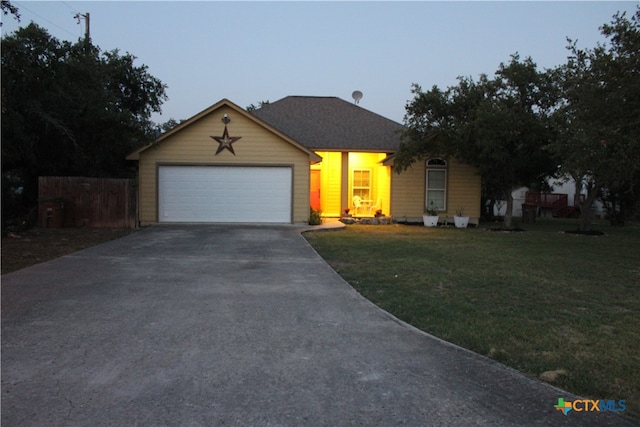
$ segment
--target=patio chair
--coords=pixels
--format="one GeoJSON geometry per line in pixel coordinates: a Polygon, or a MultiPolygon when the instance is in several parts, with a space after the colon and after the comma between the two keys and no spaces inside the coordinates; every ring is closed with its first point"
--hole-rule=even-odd
{"type": "Polygon", "coordinates": [[[360,196],[354,196],[352,200],[353,205],[354,209],[354,215],[357,215],[358,209],[363,207],[361,199],[362,200],[360,196]]]}
{"type": "Polygon", "coordinates": [[[369,208],[369,213],[370,215],[373,210],[377,210],[380,209],[381,205],[381,198],[377,198],[376,204],[374,205],[370,205],[369,208]]]}

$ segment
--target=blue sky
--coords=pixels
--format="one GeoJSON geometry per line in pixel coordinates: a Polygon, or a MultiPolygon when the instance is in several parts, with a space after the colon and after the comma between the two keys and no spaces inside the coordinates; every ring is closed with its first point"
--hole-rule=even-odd
{"type": "Polygon", "coordinates": [[[599,31],[600,25],[610,22],[616,11],[626,11],[629,16],[635,12],[638,2],[554,2],[548,1],[526,2],[267,2],[156,2],[12,1],[23,16],[19,24],[10,17],[3,17],[2,33],[6,34],[33,21],[60,39],[75,41],[84,34],[84,23],[78,24],[74,17],[75,13],[90,13],[91,40],[103,50],[117,49],[137,56],[137,65],[147,64],[150,73],[167,85],[168,100],[163,106],[163,114],[154,116],[155,121],[187,119],[226,97],[243,108],[264,100],[273,102],[290,95],[335,96],[350,101],[354,89],[364,92],[359,106],[402,123],[406,104],[411,98],[411,83],[417,83],[426,89],[436,84],[442,88],[456,84],[456,77],[462,75],[476,77],[482,73],[493,74],[501,62],[508,62],[511,54],[518,52],[522,57],[531,56],[541,69],[550,68],[565,62],[567,55],[567,37],[577,40],[580,47],[591,48],[604,40],[599,31]]]}

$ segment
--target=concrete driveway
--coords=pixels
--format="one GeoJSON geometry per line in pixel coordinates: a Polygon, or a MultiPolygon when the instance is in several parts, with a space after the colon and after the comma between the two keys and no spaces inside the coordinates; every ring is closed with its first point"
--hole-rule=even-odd
{"type": "Polygon", "coordinates": [[[195,226],[157,226],[56,260],[2,276],[2,426],[131,426],[136,425],[231,426],[429,426],[586,425],[620,426],[637,424],[611,413],[570,412],[567,417],[553,408],[560,396],[570,401],[576,397],[527,377],[490,360],[441,341],[404,324],[361,297],[316,254],[294,226],[195,226]]]}

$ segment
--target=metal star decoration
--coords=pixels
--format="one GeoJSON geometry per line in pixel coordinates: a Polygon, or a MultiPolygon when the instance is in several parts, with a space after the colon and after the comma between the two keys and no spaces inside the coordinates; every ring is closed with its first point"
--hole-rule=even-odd
{"type": "Polygon", "coordinates": [[[232,144],[242,137],[230,137],[227,128],[226,123],[225,126],[222,137],[210,136],[220,144],[215,154],[216,156],[225,149],[229,150],[235,157],[235,153],[232,144]]]}

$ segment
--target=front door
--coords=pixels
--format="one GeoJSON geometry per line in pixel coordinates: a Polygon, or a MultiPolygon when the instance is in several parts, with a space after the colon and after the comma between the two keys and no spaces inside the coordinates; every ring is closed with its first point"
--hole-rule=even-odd
{"type": "Polygon", "coordinates": [[[311,170],[310,181],[310,205],[312,209],[317,210],[321,209],[321,200],[320,195],[321,187],[320,170],[311,170]]]}

